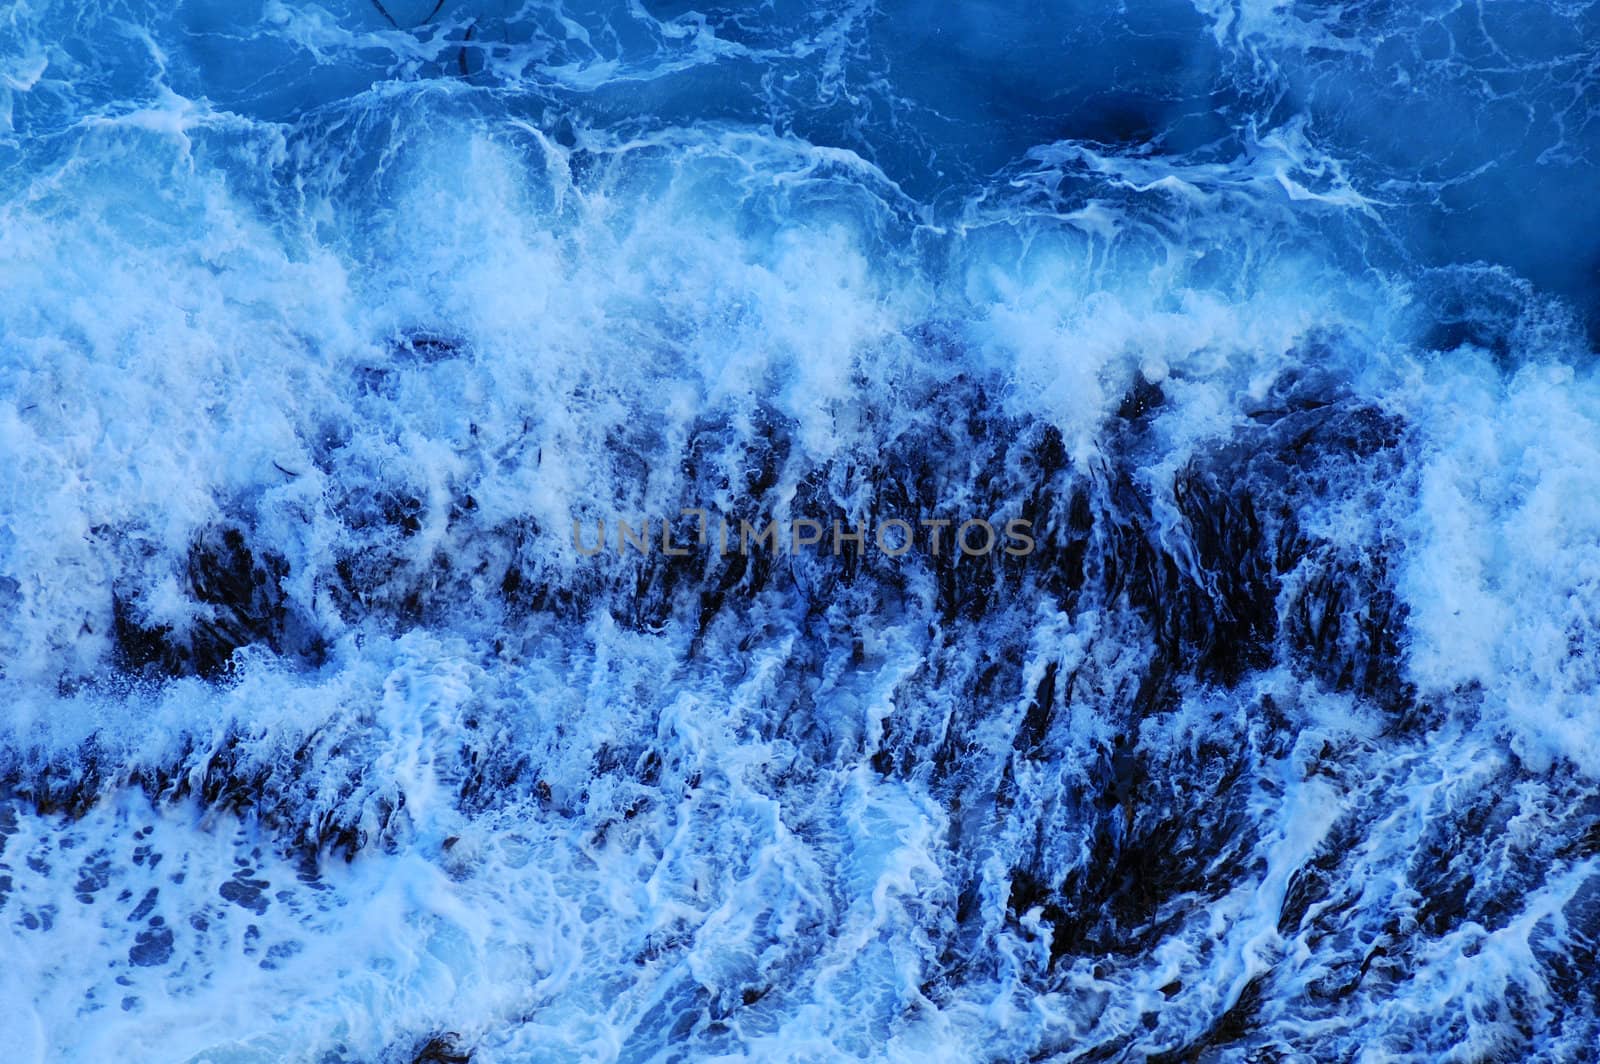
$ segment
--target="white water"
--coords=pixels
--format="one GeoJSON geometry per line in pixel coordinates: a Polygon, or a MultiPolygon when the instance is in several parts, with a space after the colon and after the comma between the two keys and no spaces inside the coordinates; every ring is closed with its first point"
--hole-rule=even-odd
{"type": "MultiPolygon", "coordinates": [[[[1592,990],[1600,717],[1593,649],[1600,595],[1600,394],[1574,310],[1506,269],[1431,269],[1387,250],[1404,200],[1369,157],[1339,158],[1324,127],[1266,109],[1237,145],[1168,156],[1069,139],[1031,146],[983,187],[927,195],[930,176],[881,146],[939,137],[937,123],[875,141],[878,66],[853,67],[889,16],[846,9],[747,32],[633,11],[446,11],[434,28],[397,32],[366,6],[83,10],[29,1],[4,14],[0,190],[0,766],[0,1010],[16,1061],[407,1061],[437,1035],[490,1061],[1143,1059],[1174,1050],[1220,1060],[1582,1060],[1598,1044],[1592,990]],[[627,558],[578,556],[567,533],[573,518],[660,515],[687,503],[735,513],[773,437],[785,439],[763,511],[801,514],[814,498],[858,515],[906,455],[931,456],[941,512],[991,516],[1029,497],[1026,432],[1056,428],[1068,463],[1044,503],[1063,515],[1075,489],[1096,500],[1089,592],[1066,603],[1030,583],[977,617],[948,615],[931,568],[837,584],[824,561],[735,594],[702,628],[700,594],[721,578],[709,561],[653,613],[627,558]],[[1215,596],[1243,563],[1215,564],[1182,497],[1195,468],[1294,509],[1300,531],[1327,548],[1283,574],[1267,658],[1223,679],[1179,662],[1167,699],[1143,693],[1162,656],[1130,589],[1095,593],[1123,477],[1149,509],[1124,517],[1215,596]],[[273,554],[284,645],[241,648],[223,677],[131,675],[115,615],[180,643],[224,615],[190,586],[194,543],[237,527],[258,561],[273,554]],[[1338,651],[1292,648],[1291,615],[1330,557],[1344,560],[1350,614],[1395,626],[1394,683],[1333,683],[1317,655],[1364,657],[1347,623],[1338,651]],[[1288,446],[1268,433],[1294,374],[1320,402],[1395,419],[1395,440],[1368,453],[1313,437],[1288,489],[1237,458],[1288,446]],[[794,102],[766,82],[763,122],[717,76],[818,77],[817,115],[844,98],[859,142],[803,132],[769,117],[794,102]],[[1460,291],[1487,330],[1445,350],[1425,337],[1460,291]],[[1169,875],[1053,957],[1075,898],[1114,910],[1169,875]],[[1165,397],[1136,431],[1117,414],[1140,375],[1165,397]],[[1030,747],[1029,706],[1052,664],[1059,701],[1030,747]],[[1024,902],[1023,872],[1052,889],[1024,902]]],[[[1286,13],[1250,7],[1202,11],[1230,77],[1284,78],[1286,13]]]]}

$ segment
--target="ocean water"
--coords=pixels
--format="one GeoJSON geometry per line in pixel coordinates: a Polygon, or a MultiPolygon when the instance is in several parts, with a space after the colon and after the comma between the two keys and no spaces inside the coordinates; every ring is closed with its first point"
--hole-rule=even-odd
{"type": "Polygon", "coordinates": [[[1600,225],[1600,4],[1230,0],[690,3],[686,0],[7,0],[0,11],[0,1018],[7,1062],[839,1061],[1578,1062],[1600,1059],[1600,225]],[[967,521],[1028,521],[1031,550],[962,553],[953,537],[967,521]],[[779,523],[778,549],[738,549],[740,524],[779,523]],[[895,520],[916,539],[896,555],[872,541],[895,520]],[[795,545],[792,521],[817,521],[821,545],[795,545]],[[617,537],[650,521],[649,553],[617,537]]]}

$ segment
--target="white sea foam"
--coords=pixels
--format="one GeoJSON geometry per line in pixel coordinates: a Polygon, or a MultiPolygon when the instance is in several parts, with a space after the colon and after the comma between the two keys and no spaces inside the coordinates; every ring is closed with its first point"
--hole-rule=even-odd
{"type": "MultiPolygon", "coordinates": [[[[469,46],[464,11],[405,33],[355,2],[335,9],[270,3],[236,33],[259,41],[265,72],[307,67],[298,104],[253,84],[163,22],[121,37],[117,77],[97,87],[70,46],[110,16],[24,3],[7,16],[0,148],[25,160],[0,183],[0,747],[17,790],[48,777],[88,795],[77,815],[0,804],[0,1008],[18,1060],[410,1060],[426,1038],[447,1033],[481,1060],[965,1060],[1193,1048],[1235,1011],[1259,1045],[1313,1034],[1339,1059],[1490,1059],[1525,1050],[1560,1059],[1593,1043],[1580,1022],[1525,1036],[1497,1004],[1520,995],[1555,1017],[1554,964],[1592,943],[1593,865],[1570,809],[1600,778],[1594,642],[1600,565],[1600,390],[1559,307],[1527,299],[1493,323],[1505,342],[1431,346],[1416,321],[1427,298],[1377,252],[1396,199],[1302,117],[1253,128],[1237,149],[1174,156],[1070,138],[1036,147],[988,191],[936,209],[889,160],[778,124],[679,114],[675,88],[700,71],[822,57],[833,103],[867,14],[851,5],[777,44],[689,14],[485,11],[480,69],[444,79],[469,46]],[[861,467],[954,429],[929,396],[955,387],[1005,432],[1049,425],[1081,486],[1146,507],[1127,516],[1181,575],[1222,590],[1179,491],[1195,468],[1250,488],[1231,456],[1258,445],[1302,480],[1295,530],[1326,550],[1273,579],[1307,596],[1328,554],[1397,592],[1392,619],[1373,598],[1315,607],[1392,625],[1403,707],[1278,656],[1225,682],[1187,677],[1147,700],[1162,650],[1123,589],[1090,607],[1040,599],[971,624],[945,615],[933,578],[749,599],[735,624],[632,623],[616,600],[542,611],[501,592],[509,572],[544,590],[595,587],[627,570],[578,557],[566,533],[575,514],[668,514],[685,499],[731,513],[774,436],[788,448],[768,490],[780,509],[811,490],[844,509],[872,496],[861,467]],[[225,616],[191,588],[195,545],[223,528],[245,530],[256,562],[277,558],[278,608],[326,644],[300,655],[247,646],[223,676],[129,680],[117,659],[126,626],[182,641],[225,616]],[[1263,445],[1293,375],[1316,402],[1403,424],[1370,464],[1294,463],[1317,431],[1263,445]],[[1125,923],[1121,953],[1060,912],[1113,876],[1169,875],[1125,923]],[[659,120],[560,124],[554,100],[623,87],[661,107],[659,120]],[[1470,812],[1485,826],[1476,882],[1441,834],[1470,812]],[[1142,379],[1163,401],[1135,427],[1117,411],[1142,379]],[[1438,908],[1460,883],[1481,919],[1445,921],[1438,908]],[[1065,692],[1026,738],[1046,677],[1065,692]],[[1203,811],[1166,834],[1172,808],[1203,811]]],[[[1236,68],[1264,78],[1304,45],[1355,47],[1278,6],[1202,7],[1236,68]]],[[[955,506],[982,506],[1002,481],[971,448],[937,455],[955,506]]],[[[431,4],[385,4],[404,27],[431,4]]]]}

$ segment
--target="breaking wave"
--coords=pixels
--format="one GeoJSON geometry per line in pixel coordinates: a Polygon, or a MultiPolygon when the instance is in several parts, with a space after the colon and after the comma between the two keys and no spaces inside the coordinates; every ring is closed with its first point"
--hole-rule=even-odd
{"type": "Polygon", "coordinates": [[[0,14],[0,845],[0,999],[13,1059],[195,1061],[1579,1061],[1600,1047],[1600,384],[1593,373],[1599,6],[1157,1],[1139,6],[836,1],[705,8],[672,2],[20,0],[0,14]],[[797,518],[827,526],[1028,521],[1029,551],[802,549],[783,539],[797,518]],[[573,528],[666,519],[694,549],[586,549],[573,528]],[[683,511],[785,530],[769,549],[712,550],[683,511]]]}

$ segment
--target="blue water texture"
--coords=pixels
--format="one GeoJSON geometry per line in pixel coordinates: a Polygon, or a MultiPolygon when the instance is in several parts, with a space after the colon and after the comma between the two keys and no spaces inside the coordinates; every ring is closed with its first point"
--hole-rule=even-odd
{"type": "Polygon", "coordinates": [[[0,6],[0,1007],[8,1060],[199,1062],[685,1061],[1574,1062],[1600,1060],[1600,195],[1600,5],[1586,0],[1159,0],[1038,2],[563,0],[11,0],[0,6]],[[766,554],[616,546],[619,519],[696,541],[685,508],[728,522],[1030,521],[1030,553],[777,547],[766,554]],[[612,535],[600,553],[580,549],[573,523],[612,535]]]}

